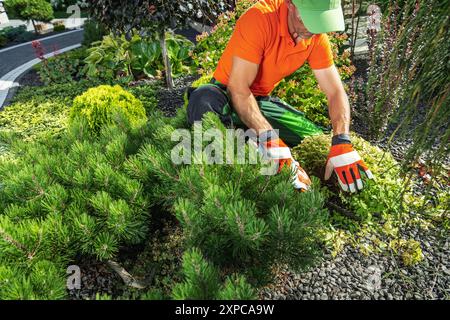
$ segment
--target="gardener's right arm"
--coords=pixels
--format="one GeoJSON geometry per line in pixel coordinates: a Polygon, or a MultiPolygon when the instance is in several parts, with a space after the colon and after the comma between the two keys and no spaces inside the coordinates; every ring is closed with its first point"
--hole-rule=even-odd
{"type": "Polygon", "coordinates": [[[248,128],[254,129],[258,135],[263,132],[268,130],[272,130],[272,127],[262,114],[255,98],[250,89],[250,88],[258,73],[259,65],[248,61],[234,55],[231,71],[227,88],[229,94],[231,98],[233,107],[242,121],[246,124],[248,128]]]}
{"type": "Polygon", "coordinates": [[[291,153],[287,145],[275,135],[271,134],[272,127],[262,114],[255,98],[250,89],[258,73],[259,65],[248,61],[238,57],[234,56],[232,68],[227,89],[232,100],[233,106],[241,120],[250,128],[254,129],[257,133],[262,141],[259,142],[261,147],[265,149],[265,154],[276,162],[278,173],[285,165],[289,166],[293,176],[292,182],[295,189],[304,191],[309,188],[311,181],[306,173],[292,157],[291,153]]]}

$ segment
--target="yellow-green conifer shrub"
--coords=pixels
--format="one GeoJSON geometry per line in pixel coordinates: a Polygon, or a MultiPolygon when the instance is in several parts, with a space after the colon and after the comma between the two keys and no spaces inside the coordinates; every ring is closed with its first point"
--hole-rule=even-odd
{"type": "Polygon", "coordinates": [[[117,85],[114,86],[104,85],[89,89],[81,95],[75,98],[70,112],[69,121],[72,122],[76,119],[85,121],[89,127],[93,132],[98,133],[103,125],[111,123],[115,119],[123,117],[133,126],[137,126],[145,122],[147,119],[145,110],[141,101],[136,98],[130,93],[126,91],[121,87],[117,85]]]}

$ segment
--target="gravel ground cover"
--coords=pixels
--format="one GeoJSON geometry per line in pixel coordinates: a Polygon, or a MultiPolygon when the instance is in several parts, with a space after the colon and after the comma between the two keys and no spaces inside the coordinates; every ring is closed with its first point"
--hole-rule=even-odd
{"type": "Polygon", "coordinates": [[[260,290],[260,299],[271,299],[290,300],[297,299],[312,300],[316,299],[325,300],[369,299],[390,300],[419,299],[450,299],[450,247],[447,235],[438,234],[431,232],[423,232],[416,230],[406,230],[401,234],[406,238],[413,238],[421,243],[424,259],[421,263],[411,267],[404,267],[396,256],[373,254],[367,257],[358,250],[348,246],[334,259],[330,254],[325,255],[322,264],[306,272],[299,274],[294,273],[282,267],[278,270],[274,283],[260,290]]]}

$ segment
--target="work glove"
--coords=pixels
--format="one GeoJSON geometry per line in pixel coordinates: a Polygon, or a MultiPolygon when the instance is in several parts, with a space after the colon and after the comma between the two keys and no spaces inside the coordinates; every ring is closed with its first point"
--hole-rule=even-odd
{"type": "Polygon", "coordinates": [[[293,159],[289,148],[278,136],[274,131],[267,131],[259,136],[259,144],[258,149],[266,159],[269,159],[274,161],[276,165],[276,172],[279,173],[286,164],[290,168],[292,176],[292,183],[295,189],[302,191],[307,191],[311,185],[311,181],[304,169],[300,167],[299,163],[293,159]]]}
{"type": "Polygon", "coordinates": [[[353,148],[348,134],[341,134],[333,137],[332,144],[327,160],[325,172],[325,180],[329,179],[334,171],[336,173],[340,187],[345,191],[353,193],[362,189],[363,187],[361,176],[363,172],[368,179],[373,179],[373,175],[359,155],[353,148]]]}

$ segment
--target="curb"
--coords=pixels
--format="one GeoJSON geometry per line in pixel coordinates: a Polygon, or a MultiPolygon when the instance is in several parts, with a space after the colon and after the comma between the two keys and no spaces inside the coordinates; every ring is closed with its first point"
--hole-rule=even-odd
{"type": "MultiPolygon", "coordinates": [[[[10,100],[12,97],[8,95],[10,89],[19,86],[19,83],[15,82],[17,78],[21,76],[25,72],[32,68],[35,65],[41,62],[40,58],[36,58],[12,70],[2,77],[0,79],[0,110],[2,109],[4,104],[6,100],[10,100]]],[[[60,49],[56,51],[57,53],[61,53],[75,49],[81,47],[81,44],[78,44],[60,49]]],[[[55,56],[55,52],[45,54],[45,58],[49,58],[55,56]]]]}

